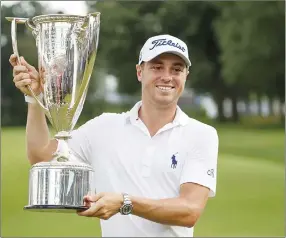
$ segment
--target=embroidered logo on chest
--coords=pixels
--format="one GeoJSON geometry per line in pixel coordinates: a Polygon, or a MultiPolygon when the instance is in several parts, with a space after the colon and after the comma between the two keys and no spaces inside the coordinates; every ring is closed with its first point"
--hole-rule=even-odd
{"type": "Polygon", "coordinates": [[[178,152],[174,154],[173,154],[171,158],[171,168],[175,169],[176,168],[178,163],[177,156],[178,152]]]}

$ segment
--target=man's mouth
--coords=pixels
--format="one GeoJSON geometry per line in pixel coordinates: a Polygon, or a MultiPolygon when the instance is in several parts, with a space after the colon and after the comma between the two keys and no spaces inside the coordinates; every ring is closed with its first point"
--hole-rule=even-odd
{"type": "Polygon", "coordinates": [[[174,87],[170,86],[156,86],[158,89],[164,92],[168,92],[174,89],[174,87]]]}

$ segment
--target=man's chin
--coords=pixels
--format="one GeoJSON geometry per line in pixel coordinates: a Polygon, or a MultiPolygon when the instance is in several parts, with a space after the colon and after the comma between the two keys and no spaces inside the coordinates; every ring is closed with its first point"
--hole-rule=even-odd
{"type": "Polygon", "coordinates": [[[155,99],[156,103],[163,106],[167,106],[173,104],[177,102],[173,97],[163,96],[165,97],[156,97],[155,99]]]}

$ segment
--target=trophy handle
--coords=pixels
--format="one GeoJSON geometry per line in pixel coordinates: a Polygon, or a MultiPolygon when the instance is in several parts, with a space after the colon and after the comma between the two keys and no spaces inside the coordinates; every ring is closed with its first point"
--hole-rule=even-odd
{"type": "Polygon", "coordinates": [[[36,27],[32,20],[30,19],[32,18],[27,18],[27,21],[26,19],[25,24],[29,30],[36,31],[36,27]]]}
{"type": "MultiPolygon", "coordinates": [[[[17,58],[18,64],[19,65],[21,65],[21,63],[18,50],[17,41],[17,23],[23,24],[25,23],[28,28],[31,29],[31,27],[34,31],[35,29],[34,25],[31,24],[31,20],[28,18],[19,18],[7,17],[5,18],[9,21],[11,21],[11,31],[12,45],[13,51],[17,58]]],[[[31,93],[31,94],[33,97],[37,102],[44,110],[48,118],[50,119],[50,114],[48,110],[38,98],[30,86],[29,84],[27,87],[31,93]]]]}

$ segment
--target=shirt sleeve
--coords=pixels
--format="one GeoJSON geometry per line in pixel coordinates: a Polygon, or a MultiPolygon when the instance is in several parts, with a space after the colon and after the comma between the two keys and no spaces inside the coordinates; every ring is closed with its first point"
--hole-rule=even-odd
{"type": "Polygon", "coordinates": [[[210,127],[199,132],[193,144],[189,146],[188,154],[182,172],[180,180],[180,184],[190,182],[199,184],[209,188],[210,190],[209,197],[214,197],[216,193],[217,169],[218,149],[219,141],[217,131],[212,127],[210,127]]]}

